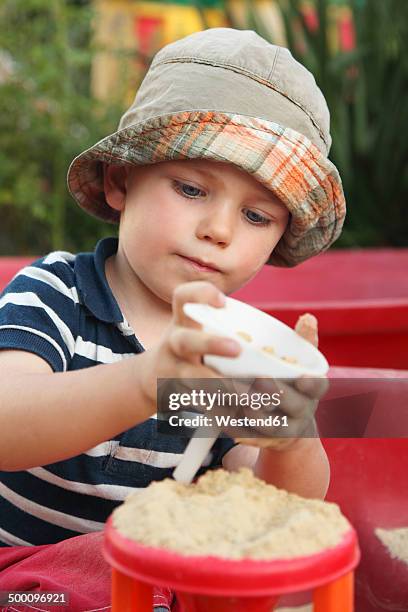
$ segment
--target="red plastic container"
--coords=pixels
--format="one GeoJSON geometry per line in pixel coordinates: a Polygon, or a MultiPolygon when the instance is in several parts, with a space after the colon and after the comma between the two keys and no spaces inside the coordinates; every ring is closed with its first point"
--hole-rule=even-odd
{"type": "Polygon", "coordinates": [[[111,516],[105,526],[104,555],[113,568],[112,612],[127,612],[133,610],[151,612],[152,606],[151,585],[166,586],[175,591],[182,612],[271,612],[282,594],[314,589],[315,612],[349,612],[353,610],[353,584],[352,573],[359,560],[359,551],[355,532],[352,528],[337,546],[315,555],[288,560],[261,561],[253,560],[226,560],[215,557],[183,556],[172,551],[144,546],[124,537],[114,528],[111,516]]]}
{"type": "Polygon", "coordinates": [[[366,249],[362,250],[336,250],[321,254],[292,269],[285,269],[266,266],[250,283],[232,295],[269,313],[293,327],[298,317],[305,312],[310,312],[318,318],[319,323],[320,349],[325,355],[331,365],[408,369],[408,249],[366,249]]]}
{"type": "Polygon", "coordinates": [[[39,257],[34,256],[30,257],[0,257],[0,293],[6,285],[7,285],[17,272],[25,266],[30,264],[33,261],[39,257]]]}
{"type": "Polygon", "coordinates": [[[324,443],[331,465],[331,482],[327,497],[328,501],[340,503],[343,512],[353,523],[357,531],[362,554],[361,561],[356,573],[356,611],[361,612],[376,612],[380,610],[408,611],[408,565],[403,561],[392,558],[390,553],[374,533],[377,528],[387,529],[408,528],[408,439],[384,439],[326,439],[324,443]]]}
{"type": "MultiPolygon", "coordinates": [[[[326,499],[338,503],[344,513],[356,529],[361,550],[361,561],[356,571],[356,584],[355,603],[357,612],[375,612],[383,610],[408,611],[408,564],[391,556],[390,552],[376,536],[375,529],[380,528],[389,530],[408,527],[408,437],[395,438],[395,434],[407,436],[408,425],[407,392],[408,371],[358,368],[334,368],[329,370],[329,378],[343,379],[346,385],[339,387],[342,394],[347,394],[347,385],[353,391],[353,381],[362,380],[361,390],[365,385],[374,387],[383,379],[394,379],[388,393],[387,384],[377,396],[362,435],[371,436],[378,431],[377,438],[370,437],[360,439],[344,438],[322,439],[329,458],[331,470],[331,480],[326,499]],[[389,435],[393,430],[394,438],[389,435]]],[[[337,415],[334,403],[332,418],[338,422],[341,416],[337,415]]],[[[336,389],[329,391],[329,396],[336,402],[336,389]]]]}

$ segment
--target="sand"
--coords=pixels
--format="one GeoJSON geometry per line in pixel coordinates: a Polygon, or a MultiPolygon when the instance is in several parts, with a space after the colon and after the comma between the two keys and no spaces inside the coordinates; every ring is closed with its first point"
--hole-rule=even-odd
{"type": "Polygon", "coordinates": [[[376,536],[379,538],[383,545],[387,548],[389,553],[392,558],[402,561],[408,564],[408,527],[403,528],[393,529],[385,529],[377,528],[375,531],[376,536]]]}
{"type": "Polygon", "coordinates": [[[146,489],[132,493],[113,513],[113,525],[126,537],[147,545],[166,548],[187,555],[210,555],[230,559],[250,558],[255,559],[291,558],[316,553],[339,543],[350,525],[336,504],[303,498],[272,486],[255,477],[250,469],[242,468],[236,472],[229,472],[223,469],[209,470],[194,484],[188,485],[169,479],[151,483],[146,489]]]}

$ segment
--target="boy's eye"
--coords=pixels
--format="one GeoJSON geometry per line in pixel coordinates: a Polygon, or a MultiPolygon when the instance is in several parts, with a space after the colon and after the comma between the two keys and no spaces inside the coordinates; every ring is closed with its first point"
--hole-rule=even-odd
{"type": "MultiPolygon", "coordinates": [[[[177,192],[184,197],[190,199],[197,199],[206,195],[204,191],[192,185],[185,183],[181,181],[173,180],[173,186],[176,192],[177,192]]],[[[253,225],[262,226],[268,226],[272,220],[254,211],[245,208],[245,215],[247,220],[253,225]]]]}
{"type": "Polygon", "coordinates": [[[189,184],[177,181],[173,181],[174,186],[176,191],[180,193],[185,197],[192,199],[195,199],[201,194],[205,195],[205,193],[200,189],[189,184]]]}
{"type": "Polygon", "coordinates": [[[271,220],[267,218],[260,214],[250,210],[246,210],[246,214],[247,218],[252,224],[261,225],[269,225],[271,221],[271,220]]]}

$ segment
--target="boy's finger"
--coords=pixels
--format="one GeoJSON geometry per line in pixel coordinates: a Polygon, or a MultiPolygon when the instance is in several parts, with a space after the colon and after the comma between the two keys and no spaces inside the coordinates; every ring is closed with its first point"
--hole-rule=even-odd
{"type": "Polygon", "coordinates": [[[183,311],[183,305],[188,302],[209,304],[215,307],[222,307],[225,303],[225,295],[214,285],[207,281],[191,281],[193,282],[184,283],[176,287],[173,293],[172,305],[174,322],[178,325],[200,329],[201,325],[189,318],[183,311]]]}
{"type": "Polygon", "coordinates": [[[187,329],[184,327],[176,327],[169,337],[169,343],[172,350],[180,359],[188,360],[195,356],[201,357],[203,355],[210,354],[231,357],[237,356],[241,352],[241,347],[239,343],[232,339],[225,338],[207,334],[198,330],[187,329]]]}
{"type": "Polygon", "coordinates": [[[298,391],[307,396],[313,399],[321,399],[326,393],[329,387],[329,381],[326,377],[316,378],[307,376],[303,376],[295,381],[295,386],[298,391]]]}
{"type": "Polygon", "coordinates": [[[315,316],[309,313],[306,313],[300,316],[295,326],[295,332],[304,338],[316,347],[318,347],[318,324],[317,320],[315,316]]]}
{"type": "MultiPolygon", "coordinates": [[[[270,426],[263,425],[263,418],[270,415],[279,417],[286,416],[288,419],[290,431],[296,427],[294,421],[306,422],[313,417],[317,406],[317,402],[301,393],[291,385],[280,380],[279,383],[279,390],[280,400],[279,405],[272,404],[269,406],[265,405],[254,411],[251,404],[242,408],[242,415],[250,417],[261,417],[260,426],[254,426],[252,431],[258,431],[264,435],[278,436],[278,425],[270,426]]],[[[286,436],[289,432],[288,428],[284,432],[286,436]]]]}
{"type": "Polygon", "coordinates": [[[310,418],[314,413],[315,406],[311,398],[307,396],[290,384],[292,382],[280,380],[280,401],[279,410],[291,418],[310,418]]]}
{"type": "Polygon", "coordinates": [[[283,448],[289,446],[292,442],[297,439],[291,438],[245,438],[235,437],[234,440],[240,444],[261,448],[283,448]]]}

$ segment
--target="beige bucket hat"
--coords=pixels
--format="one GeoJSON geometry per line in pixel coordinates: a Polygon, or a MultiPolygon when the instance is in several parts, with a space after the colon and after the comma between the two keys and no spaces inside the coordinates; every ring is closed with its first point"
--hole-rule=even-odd
{"type": "Polygon", "coordinates": [[[74,159],[68,171],[68,189],[81,207],[94,216],[112,223],[119,222],[119,214],[106,203],[103,187],[103,163],[120,165],[129,164],[143,165],[169,160],[199,158],[233,163],[250,174],[277,195],[291,212],[287,229],[267,262],[279,266],[293,266],[328,248],[340,235],[345,215],[345,201],[338,170],[328,158],[331,142],[329,130],[330,117],[326,102],[311,73],[292,57],[288,49],[271,44],[252,31],[227,28],[212,28],[188,36],[164,47],[156,54],[131,106],[122,117],[117,131],[103,139],[74,159]]]}

